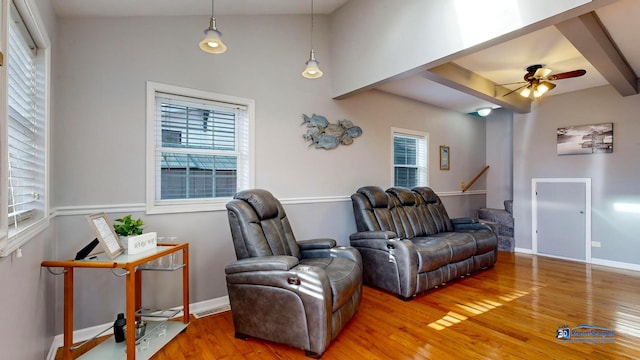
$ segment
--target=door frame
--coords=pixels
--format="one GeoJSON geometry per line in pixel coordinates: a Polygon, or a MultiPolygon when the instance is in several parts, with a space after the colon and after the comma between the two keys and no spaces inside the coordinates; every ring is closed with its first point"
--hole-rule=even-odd
{"type": "Polygon", "coordinates": [[[532,178],[531,183],[532,220],[532,252],[537,255],[561,258],[563,259],[582,262],[583,260],[538,253],[538,243],[537,230],[538,224],[537,207],[537,201],[536,192],[538,183],[585,183],[585,258],[584,262],[588,263],[592,263],[591,254],[591,220],[592,215],[591,206],[591,178],[532,178]]]}

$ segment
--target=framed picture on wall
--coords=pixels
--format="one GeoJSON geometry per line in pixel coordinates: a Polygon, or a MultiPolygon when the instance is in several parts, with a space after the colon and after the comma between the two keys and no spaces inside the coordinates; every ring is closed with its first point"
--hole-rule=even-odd
{"type": "Polygon", "coordinates": [[[449,146],[446,146],[442,145],[444,146],[440,146],[440,170],[450,170],[450,150],[449,146]]]}
{"type": "Polygon", "coordinates": [[[599,124],[583,125],[562,127],[557,129],[557,155],[585,154],[604,153],[613,153],[613,123],[601,123],[599,124]]]}

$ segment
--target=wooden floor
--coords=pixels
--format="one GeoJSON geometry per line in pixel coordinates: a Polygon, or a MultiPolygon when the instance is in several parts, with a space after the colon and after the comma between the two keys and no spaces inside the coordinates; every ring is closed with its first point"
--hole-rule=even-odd
{"type": "MultiPolygon", "coordinates": [[[[495,267],[418,296],[411,301],[405,302],[390,294],[365,286],[362,302],[357,314],[332,343],[324,354],[323,359],[532,359],[640,359],[640,273],[523,254],[500,253],[498,262],[495,267]],[[615,331],[615,335],[603,339],[611,342],[580,342],[577,337],[567,340],[556,340],[556,331],[562,325],[573,327],[582,324],[598,326],[615,331]]],[[[225,312],[192,321],[185,333],[180,335],[152,358],[158,360],[203,359],[305,359],[304,351],[255,339],[241,340],[234,338],[231,312],[225,312]]]]}

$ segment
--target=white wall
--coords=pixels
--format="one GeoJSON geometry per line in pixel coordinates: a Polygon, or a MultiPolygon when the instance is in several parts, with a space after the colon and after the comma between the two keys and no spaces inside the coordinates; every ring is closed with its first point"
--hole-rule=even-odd
{"type": "MultiPolygon", "coordinates": [[[[333,236],[340,244],[348,244],[348,236],[355,228],[349,196],[361,186],[378,185],[384,188],[391,186],[391,126],[430,132],[429,160],[432,165],[430,183],[437,192],[458,192],[460,181],[469,181],[485,163],[485,120],[457,113],[376,91],[363,93],[341,101],[331,100],[331,82],[335,76],[327,43],[328,17],[319,16],[316,23],[315,48],[325,76],[317,80],[304,79],[300,74],[308,57],[308,16],[229,16],[216,19],[229,49],[224,55],[214,56],[201,52],[197,45],[209,18],[197,17],[61,19],[59,23],[59,43],[55,82],[56,92],[56,124],[53,135],[54,150],[53,205],[59,210],[56,219],[56,258],[70,258],[94,237],[82,214],[101,210],[106,207],[130,204],[134,217],[142,217],[147,224],[146,230],[190,242],[191,258],[191,303],[226,296],[224,267],[235,259],[225,211],[148,216],[135,205],[144,203],[145,178],[145,84],[147,80],[254,99],[256,104],[256,186],[270,190],[283,201],[298,239],[333,236]],[[309,147],[302,136],[307,130],[301,124],[303,114],[323,114],[332,122],[347,118],[363,128],[364,134],[351,144],[328,151],[309,147]],[[438,171],[438,145],[451,146],[451,171],[438,171]],[[309,201],[293,204],[300,199],[332,199],[327,202],[309,201]]],[[[76,296],[75,328],[81,328],[112,321],[124,309],[123,282],[107,272],[94,271],[87,274],[77,273],[77,287],[86,289],[76,296]]],[[[144,275],[143,305],[174,306],[179,304],[179,279],[172,275],[144,275]],[[171,292],[162,294],[150,285],[161,284],[171,292]]],[[[470,214],[485,203],[484,195],[444,197],[452,217],[470,214]]],[[[58,294],[55,301],[56,333],[61,333],[62,298],[58,294]]],[[[479,182],[473,189],[484,190],[485,183],[479,182]]],[[[112,219],[127,212],[108,214],[112,219]]]]}
{"type": "Polygon", "coordinates": [[[640,95],[622,97],[611,87],[606,86],[544,98],[535,105],[531,114],[514,115],[514,215],[516,219],[516,248],[531,249],[532,234],[531,223],[531,178],[592,178],[592,241],[601,242],[602,248],[592,248],[592,258],[628,264],[639,264],[640,243],[637,238],[640,228],[640,214],[614,211],[614,204],[620,202],[640,204],[638,185],[640,178],[640,163],[636,160],[640,149],[638,138],[640,131],[638,116],[640,112],[640,95]],[[556,131],[558,127],[593,124],[613,121],[614,131],[614,153],[586,155],[556,155],[556,131]]]}

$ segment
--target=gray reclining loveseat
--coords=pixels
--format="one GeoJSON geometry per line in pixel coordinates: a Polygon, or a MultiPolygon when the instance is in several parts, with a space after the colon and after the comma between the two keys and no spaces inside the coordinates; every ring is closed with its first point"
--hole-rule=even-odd
{"type": "Polygon", "coordinates": [[[494,265],[497,259],[497,236],[488,225],[477,223],[469,218],[450,219],[439,197],[429,187],[419,187],[412,190],[404,188],[391,188],[385,191],[378,186],[367,186],[359,189],[351,198],[358,232],[350,236],[351,245],[360,251],[363,261],[364,283],[383,289],[398,295],[401,299],[408,300],[417,294],[439,286],[451,280],[494,265]]]}

